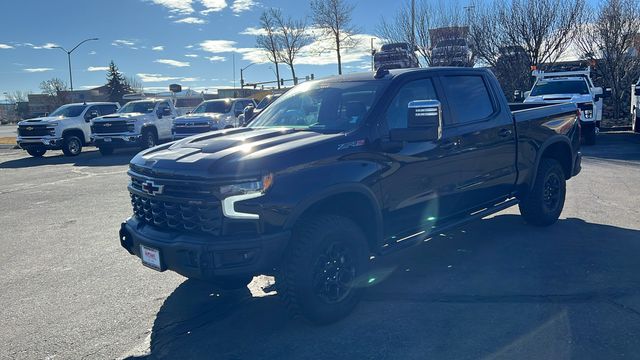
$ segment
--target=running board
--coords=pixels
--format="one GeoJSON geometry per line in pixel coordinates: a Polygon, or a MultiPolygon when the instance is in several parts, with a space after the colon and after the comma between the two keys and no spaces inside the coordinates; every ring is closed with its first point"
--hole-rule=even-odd
{"type": "Polygon", "coordinates": [[[467,223],[493,214],[518,204],[519,201],[515,198],[513,198],[497,204],[489,208],[482,209],[465,215],[459,218],[438,226],[434,226],[431,230],[422,230],[410,235],[401,238],[392,243],[387,242],[381,247],[380,252],[381,255],[386,255],[410,247],[415,246],[421,243],[437,234],[459,227],[467,223]]]}

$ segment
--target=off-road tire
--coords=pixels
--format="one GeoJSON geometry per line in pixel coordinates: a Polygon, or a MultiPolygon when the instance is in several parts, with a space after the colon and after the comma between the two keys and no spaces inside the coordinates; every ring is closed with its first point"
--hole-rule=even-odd
{"type": "Polygon", "coordinates": [[[36,147],[32,148],[29,148],[26,150],[30,156],[37,158],[39,158],[43,156],[47,151],[45,148],[41,148],[36,147]]]}
{"type": "Polygon", "coordinates": [[[82,150],[82,140],[78,136],[74,135],[67,135],[63,137],[62,146],[62,150],[65,156],[76,156],[80,154],[82,150]]]}
{"type": "Polygon", "coordinates": [[[320,325],[332,323],[345,317],[353,310],[360,300],[367,282],[366,278],[369,259],[368,243],[362,230],[350,219],[335,215],[317,215],[311,218],[303,220],[295,227],[291,242],[276,280],[276,288],[290,314],[295,318],[302,318],[314,324],[320,325]]]}
{"type": "Polygon", "coordinates": [[[110,146],[99,146],[98,149],[101,154],[101,155],[105,156],[112,155],[114,151],[114,148],[110,146]]]}
{"type": "Polygon", "coordinates": [[[140,141],[141,141],[141,146],[143,149],[147,149],[155,146],[158,145],[158,138],[154,130],[150,129],[146,129],[142,131],[142,133],[140,141]]]}
{"type": "Polygon", "coordinates": [[[537,226],[548,226],[556,222],[560,215],[564,205],[566,193],[566,184],[565,175],[561,166],[557,160],[549,158],[542,158],[538,170],[533,188],[520,200],[519,207],[521,214],[527,223],[537,226]]]}

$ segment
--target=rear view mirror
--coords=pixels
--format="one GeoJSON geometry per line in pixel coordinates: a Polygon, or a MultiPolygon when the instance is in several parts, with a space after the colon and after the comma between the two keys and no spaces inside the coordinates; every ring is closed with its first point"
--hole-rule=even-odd
{"type": "Polygon", "coordinates": [[[431,141],[439,139],[439,132],[442,114],[440,101],[435,100],[415,100],[408,103],[407,128],[390,129],[390,139],[393,141],[404,141],[408,142],[431,141]]]}

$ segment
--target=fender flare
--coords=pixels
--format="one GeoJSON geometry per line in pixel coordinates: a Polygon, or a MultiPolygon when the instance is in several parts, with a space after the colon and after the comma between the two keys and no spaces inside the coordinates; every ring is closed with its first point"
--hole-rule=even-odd
{"type": "Polygon", "coordinates": [[[534,170],[531,174],[530,181],[528,185],[528,189],[531,190],[535,183],[538,172],[538,170],[542,157],[544,153],[549,147],[558,143],[563,143],[567,145],[571,152],[570,174],[572,174],[575,161],[575,155],[572,150],[571,142],[569,140],[566,136],[558,135],[554,135],[548,139],[541,145],[539,150],[537,154],[534,166],[534,170]]]}
{"type": "Polygon", "coordinates": [[[356,193],[365,197],[368,201],[374,214],[374,222],[375,244],[380,245],[383,239],[383,223],[382,208],[376,196],[372,190],[366,186],[358,183],[347,183],[331,186],[308,196],[298,203],[289,216],[284,225],[284,229],[291,230],[305,212],[315,205],[332,196],[349,193],[356,193]]]}
{"type": "Polygon", "coordinates": [[[82,129],[78,128],[69,128],[63,130],[61,136],[63,139],[67,134],[71,133],[75,133],[77,135],[81,134],[83,135],[79,136],[83,146],[87,144],[85,132],[82,129]]]}

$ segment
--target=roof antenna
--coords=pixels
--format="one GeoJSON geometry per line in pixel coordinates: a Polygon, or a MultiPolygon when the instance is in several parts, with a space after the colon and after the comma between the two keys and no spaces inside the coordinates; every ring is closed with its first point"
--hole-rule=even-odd
{"type": "Polygon", "coordinates": [[[376,71],[374,77],[375,79],[379,79],[383,78],[387,75],[389,74],[389,70],[385,67],[384,66],[379,68],[376,71]]]}

